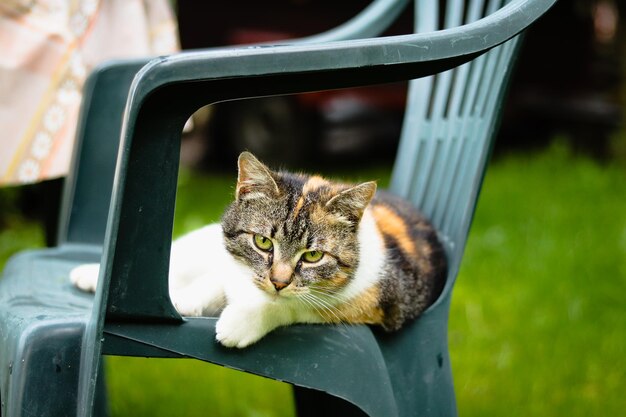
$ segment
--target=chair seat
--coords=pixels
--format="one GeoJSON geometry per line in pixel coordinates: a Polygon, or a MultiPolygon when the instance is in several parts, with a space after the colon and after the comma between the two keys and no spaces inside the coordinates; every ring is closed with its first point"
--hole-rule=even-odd
{"type": "Polygon", "coordinates": [[[97,261],[100,255],[98,248],[61,248],[24,252],[12,258],[7,264],[0,283],[0,368],[9,370],[2,382],[6,389],[3,400],[2,415],[14,416],[29,415],[63,415],[76,406],[75,389],[77,389],[80,352],[84,330],[88,322],[94,298],[74,288],[68,278],[70,269],[79,264],[97,261]]]}
{"type": "Polygon", "coordinates": [[[103,354],[162,357],[180,357],[193,358],[294,384],[301,387],[317,389],[361,405],[370,416],[393,417],[398,415],[393,390],[384,358],[373,330],[364,325],[293,325],[277,329],[255,344],[243,350],[223,347],[215,339],[216,318],[188,318],[182,323],[108,323],[104,329],[103,354]],[[329,379],[331,373],[334,377],[329,379]]]}
{"type": "Polygon", "coordinates": [[[93,297],[75,288],[69,280],[69,271],[78,265],[90,262],[98,262],[100,257],[99,247],[73,246],[22,252],[9,260],[3,272],[3,278],[0,282],[0,313],[3,317],[14,316],[26,321],[34,320],[41,321],[71,317],[85,317],[91,309],[93,297]]]}
{"type": "MultiPolygon", "coordinates": [[[[345,392],[334,395],[358,404],[369,404],[366,411],[371,416],[391,417],[397,415],[395,400],[387,368],[374,331],[366,326],[344,325],[295,325],[278,329],[256,344],[244,350],[225,348],[215,341],[215,326],[218,318],[187,318],[181,323],[110,323],[105,326],[103,354],[194,358],[269,377],[304,387],[315,387],[324,391],[344,387],[345,392]],[[336,374],[335,380],[328,380],[327,374],[336,374]]],[[[75,399],[58,400],[64,396],[62,392],[49,395],[50,384],[57,386],[77,386],[78,374],[71,373],[71,368],[78,369],[77,355],[68,353],[79,353],[82,339],[93,306],[93,295],[76,289],[69,280],[69,270],[83,263],[98,261],[100,254],[98,248],[63,247],[21,253],[10,260],[0,281],[0,347],[4,353],[1,365],[13,370],[8,386],[10,390],[18,390],[21,398],[38,395],[50,396],[48,407],[75,405],[75,399]],[[56,376],[65,379],[65,383],[51,379],[33,378],[19,369],[26,364],[42,371],[40,375],[52,375],[43,368],[54,367],[56,376]],[[37,350],[29,350],[28,346],[38,346],[37,350]],[[13,379],[13,375],[19,375],[19,380],[13,379]]]]}

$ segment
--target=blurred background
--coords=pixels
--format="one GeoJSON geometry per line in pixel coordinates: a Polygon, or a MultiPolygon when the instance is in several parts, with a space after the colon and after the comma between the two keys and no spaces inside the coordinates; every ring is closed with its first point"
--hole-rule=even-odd
{"type": "MultiPolygon", "coordinates": [[[[618,0],[562,0],[527,33],[510,89],[492,161],[488,170],[454,296],[450,321],[450,348],[460,416],[546,415],[589,416],[622,415],[626,402],[622,394],[626,383],[626,302],[626,154],[626,2],[618,0]]],[[[406,95],[406,83],[373,87],[224,103],[200,109],[194,116],[193,127],[184,133],[175,226],[175,236],[215,220],[232,197],[237,153],[248,148],[272,166],[311,170],[346,179],[378,179],[383,186],[387,183],[401,126],[406,95]]],[[[294,412],[287,385],[197,362],[109,358],[107,366],[112,416],[213,414],[223,416],[292,416],[294,412]]],[[[347,20],[368,4],[368,0],[283,0],[216,2],[174,1],[182,49],[279,41],[321,32],[347,20]]],[[[14,252],[53,243],[63,179],[0,188],[0,269],[14,252]]],[[[412,22],[411,11],[403,14],[387,34],[410,33],[412,22]]]]}

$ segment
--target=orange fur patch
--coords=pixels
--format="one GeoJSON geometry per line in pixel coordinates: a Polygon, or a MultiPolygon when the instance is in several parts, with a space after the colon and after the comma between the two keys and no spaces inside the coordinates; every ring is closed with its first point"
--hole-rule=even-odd
{"type": "Polygon", "coordinates": [[[341,304],[338,308],[340,317],[346,321],[351,323],[372,324],[382,324],[385,315],[379,305],[380,290],[378,286],[373,286],[356,297],[341,304]]]}
{"type": "Polygon", "coordinates": [[[348,278],[345,273],[337,273],[334,277],[330,278],[328,283],[330,287],[339,288],[344,286],[345,285],[348,278]]]}
{"type": "Polygon", "coordinates": [[[303,188],[302,193],[303,196],[323,186],[331,184],[327,180],[317,175],[313,175],[315,176],[310,177],[308,181],[304,184],[303,188]]]}
{"type": "Polygon", "coordinates": [[[402,250],[404,252],[408,255],[416,255],[416,249],[415,244],[409,233],[406,223],[399,215],[389,208],[382,205],[376,205],[372,207],[372,212],[379,229],[383,233],[393,236],[402,250]]]}
{"type": "Polygon", "coordinates": [[[327,211],[320,207],[316,207],[314,206],[310,213],[310,218],[313,223],[326,223],[330,224],[331,222],[331,217],[327,211]]]}
{"type": "Polygon", "coordinates": [[[304,204],[304,198],[301,196],[298,200],[295,207],[293,211],[293,218],[295,218],[297,217],[299,212],[302,208],[304,204]]]}

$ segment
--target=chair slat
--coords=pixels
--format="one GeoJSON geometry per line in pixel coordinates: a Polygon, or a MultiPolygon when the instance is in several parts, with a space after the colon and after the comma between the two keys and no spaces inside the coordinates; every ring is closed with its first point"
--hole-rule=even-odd
{"type": "Polygon", "coordinates": [[[445,28],[449,28],[458,27],[462,22],[463,15],[465,8],[465,0],[449,0],[446,5],[445,28]]]}
{"type": "Polygon", "coordinates": [[[479,19],[483,16],[484,0],[472,0],[469,4],[467,11],[467,15],[464,23],[470,23],[475,21],[479,19]]]}

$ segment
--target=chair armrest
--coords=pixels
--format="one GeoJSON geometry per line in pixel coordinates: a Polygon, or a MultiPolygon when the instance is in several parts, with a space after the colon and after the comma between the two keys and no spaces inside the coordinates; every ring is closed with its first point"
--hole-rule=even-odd
{"type": "Polygon", "coordinates": [[[93,70],[85,83],[70,171],[65,183],[59,226],[59,244],[87,244],[99,246],[103,245],[109,206],[111,199],[114,169],[117,158],[119,133],[121,128],[125,105],[133,78],[136,74],[149,60],[144,58],[120,61],[110,61],[100,65],[93,70]]]}
{"type": "Polygon", "coordinates": [[[100,309],[106,310],[107,320],[128,320],[174,321],[182,320],[170,302],[168,291],[168,271],[180,144],[180,133],[185,120],[198,108],[207,104],[242,98],[307,92],[398,81],[421,77],[444,71],[462,64],[517,35],[552,6],[556,0],[516,0],[489,16],[465,26],[428,33],[329,43],[233,49],[186,53],[155,59],[141,69],[133,81],[122,128],[121,151],[116,171],[113,199],[109,216],[98,294],[100,309]]]}

